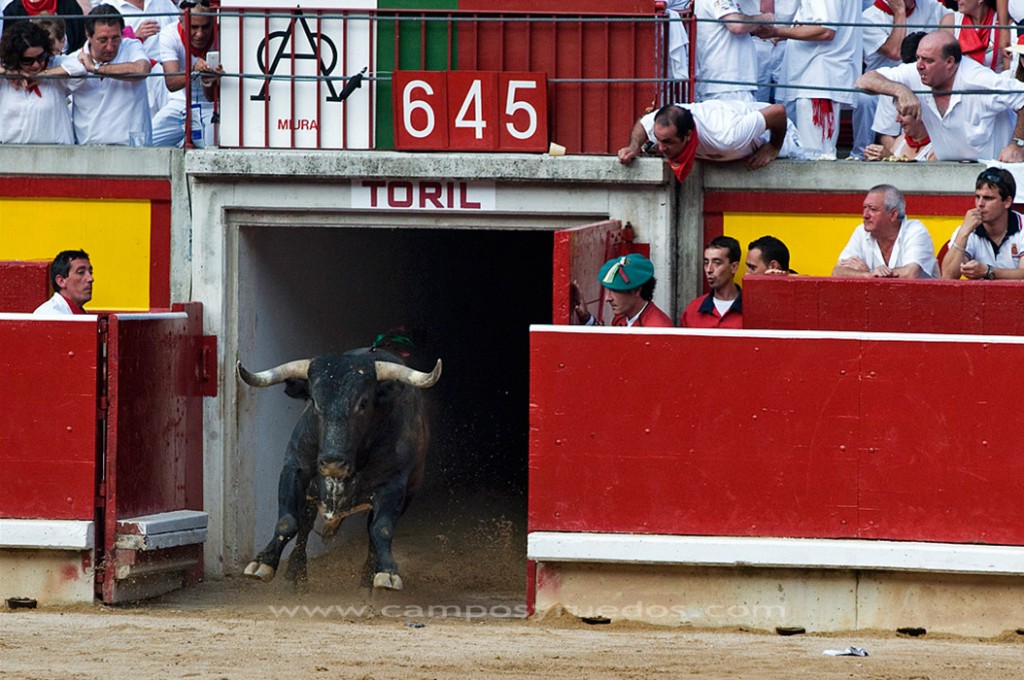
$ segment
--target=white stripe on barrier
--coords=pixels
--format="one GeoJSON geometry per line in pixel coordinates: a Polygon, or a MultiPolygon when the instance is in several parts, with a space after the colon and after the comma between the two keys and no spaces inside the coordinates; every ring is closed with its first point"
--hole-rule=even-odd
{"type": "Polygon", "coordinates": [[[530,333],[564,333],[692,336],[779,339],[819,339],[873,341],[985,344],[1024,344],[1024,337],[1003,335],[982,335],[960,334],[865,332],[845,331],[795,330],[745,329],[711,329],[589,326],[573,325],[547,325],[533,324],[529,326],[530,333]]]}
{"type": "Polygon", "coordinates": [[[1024,547],[893,541],[724,537],[617,534],[534,532],[528,534],[527,559],[542,562],[578,562],[655,564],[691,566],[914,571],[987,574],[1024,574],[1024,547]]]}
{"type": "Polygon", "coordinates": [[[21,321],[70,322],[96,322],[99,316],[94,314],[72,315],[35,315],[31,313],[16,313],[6,312],[0,314],[0,321],[8,321],[6,320],[21,321]]]}
{"type": "Polygon", "coordinates": [[[0,519],[0,549],[10,548],[71,550],[82,550],[93,549],[95,540],[93,521],[75,520],[13,519],[0,519]]]}

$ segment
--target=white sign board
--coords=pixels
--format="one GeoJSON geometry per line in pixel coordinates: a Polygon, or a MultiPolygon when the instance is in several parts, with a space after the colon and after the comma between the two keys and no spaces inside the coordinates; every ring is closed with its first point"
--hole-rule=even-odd
{"type": "Polygon", "coordinates": [[[375,210],[452,211],[494,211],[496,207],[496,183],[446,179],[431,180],[393,179],[364,179],[353,181],[351,192],[351,204],[353,208],[375,210]]]}
{"type": "Polygon", "coordinates": [[[244,4],[225,0],[221,3],[220,48],[224,70],[230,74],[246,74],[244,78],[224,77],[221,82],[221,108],[220,143],[222,147],[332,149],[371,149],[374,144],[375,87],[368,79],[341,102],[345,79],[367,68],[367,75],[375,74],[373,47],[376,43],[376,25],[367,14],[377,6],[373,0],[303,0],[301,7],[289,9],[272,0],[244,0],[244,4]]]}

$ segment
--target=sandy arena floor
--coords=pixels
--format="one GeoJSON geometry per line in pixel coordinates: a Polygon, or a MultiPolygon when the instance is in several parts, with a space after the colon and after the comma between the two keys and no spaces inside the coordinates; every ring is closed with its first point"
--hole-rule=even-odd
{"type": "Polygon", "coordinates": [[[525,581],[523,522],[518,512],[498,510],[483,520],[456,513],[411,514],[399,529],[395,548],[407,587],[399,593],[371,593],[357,586],[357,575],[365,555],[365,538],[350,535],[310,565],[310,591],[298,595],[282,577],[267,585],[235,577],[204,584],[148,602],[126,607],[87,606],[10,611],[0,607],[0,679],[110,678],[157,679],[350,678],[364,680],[487,677],[570,679],[608,678],[695,677],[703,679],[764,678],[966,680],[1024,678],[1024,636],[1013,631],[991,640],[928,636],[908,639],[889,632],[784,637],[758,631],[671,629],[620,622],[591,626],[563,613],[524,621],[525,581]],[[868,649],[869,657],[826,657],[821,652],[851,645],[868,649]]]}

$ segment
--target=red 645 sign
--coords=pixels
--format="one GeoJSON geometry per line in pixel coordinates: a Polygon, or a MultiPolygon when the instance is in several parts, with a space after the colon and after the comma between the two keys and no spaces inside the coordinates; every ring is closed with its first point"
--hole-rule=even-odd
{"type": "Polygon", "coordinates": [[[393,76],[394,115],[396,148],[402,150],[546,151],[548,146],[546,78],[545,73],[457,71],[398,71],[393,76]]]}

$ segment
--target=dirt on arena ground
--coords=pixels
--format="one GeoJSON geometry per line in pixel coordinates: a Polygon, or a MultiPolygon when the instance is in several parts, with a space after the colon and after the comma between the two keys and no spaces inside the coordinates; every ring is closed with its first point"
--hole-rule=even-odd
{"type": "Polygon", "coordinates": [[[704,679],[759,678],[984,679],[1024,677],[1024,636],[1010,630],[998,638],[903,637],[889,631],[836,635],[778,636],[774,632],[653,627],[624,621],[592,626],[562,612],[525,620],[525,536],[522,505],[491,502],[481,514],[450,506],[441,512],[410,514],[399,528],[395,549],[407,586],[400,592],[370,592],[357,584],[365,552],[365,537],[350,532],[324,556],[311,561],[309,592],[297,593],[280,577],[268,585],[235,577],[209,582],[144,603],[121,607],[85,606],[0,611],[0,677],[41,679],[126,677],[135,680],[174,678],[350,678],[364,680],[485,677],[574,679],[601,678],[697,677],[704,679]],[[822,651],[852,646],[867,649],[868,657],[828,657],[822,651]]]}

